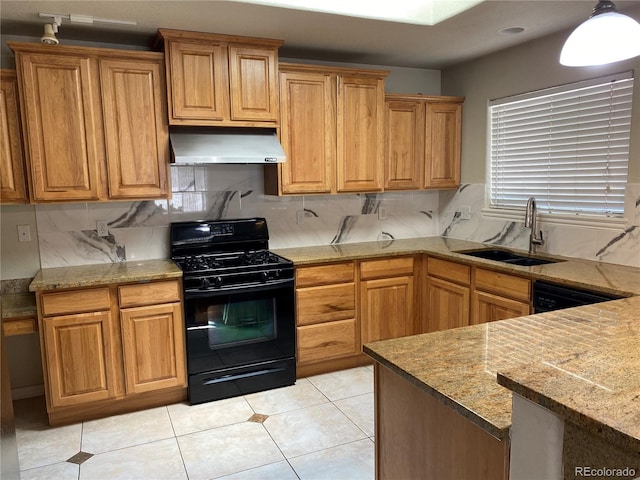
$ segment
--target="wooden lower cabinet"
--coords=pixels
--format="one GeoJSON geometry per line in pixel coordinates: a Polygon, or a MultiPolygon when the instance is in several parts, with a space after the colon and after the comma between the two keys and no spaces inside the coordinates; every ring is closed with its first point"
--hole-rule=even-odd
{"type": "Polygon", "coordinates": [[[110,311],[103,311],[57,316],[44,319],[43,329],[47,367],[46,374],[48,381],[48,398],[52,408],[78,405],[83,403],[109,399],[116,397],[116,384],[114,358],[113,320],[110,311]]]}
{"type": "Polygon", "coordinates": [[[367,260],[360,263],[360,311],[362,343],[411,335],[415,333],[415,315],[416,309],[414,305],[414,257],[391,257],[386,259],[367,260]]]}
{"type": "Polygon", "coordinates": [[[180,401],[186,398],[186,380],[183,318],[180,279],[128,285],[101,287],[37,293],[38,317],[45,382],[45,393],[50,424],[70,423],[180,401]]]}
{"type": "Polygon", "coordinates": [[[296,268],[296,320],[297,342],[297,377],[355,366],[366,361],[366,357],[360,353],[360,343],[359,326],[356,313],[356,292],[355,261],[296,268]]]}
{"type": "Polygon", "coordinates": [[[435,258],[427,258],[427,269],[424,318],[422,328],[422,332],[431,332],[460,327],[469,325],[470,314],[471,270],[470,266],[435,258]]]}
{"type": "Polygon", "coordinates": [[[524,278],[499,272],[492,271],[476,267],[474,274],[474,288],[471,299],[471,324],[477,324],[522,316],[530,314],[531,281],[524,278]]]}

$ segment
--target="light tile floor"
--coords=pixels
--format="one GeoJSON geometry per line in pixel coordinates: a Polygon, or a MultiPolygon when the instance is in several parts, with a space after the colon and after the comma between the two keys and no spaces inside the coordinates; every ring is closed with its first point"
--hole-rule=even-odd
{"type": "Polygon", "coordinates": [[[299,379],[293,386],[192,406],[182,403],[60,427],[48,427],[43,398],[15,401],[16,431],[22,480],[167,480],[254,479],[267,480],[310,479],[353,480],[374,478],[374,451],[373,368],[368,366],[299,379]]]}

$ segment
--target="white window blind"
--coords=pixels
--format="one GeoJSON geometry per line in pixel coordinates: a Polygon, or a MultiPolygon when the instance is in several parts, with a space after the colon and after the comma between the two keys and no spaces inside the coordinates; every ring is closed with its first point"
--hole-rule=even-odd
{"type": "Polygon", "coordinates": [[[596,215],[618,217],[624,214],[624,191],[627,178],[633,83],[632,71],[622,74],[511,97],[490,102],[490,208],[517,209],[524,208],[529,197],[534,195],[539,211],[552,214],[596,215]]]}

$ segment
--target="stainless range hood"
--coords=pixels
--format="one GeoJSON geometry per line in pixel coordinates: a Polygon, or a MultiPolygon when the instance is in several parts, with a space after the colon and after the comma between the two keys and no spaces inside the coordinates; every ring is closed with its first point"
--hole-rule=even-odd
{"type": "Polygon", "coordinates": [[[197,128],[170,130],[170,140],[174,165],[225,164],[254,164],[281,163],[286,161],[286,155],[274,131],[270,129],[244,128],[229,129],[219,128],[197,128]]]}

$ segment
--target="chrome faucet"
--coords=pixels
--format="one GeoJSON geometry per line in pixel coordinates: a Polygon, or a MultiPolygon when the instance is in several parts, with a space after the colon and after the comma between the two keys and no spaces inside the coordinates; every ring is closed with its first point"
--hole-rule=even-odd
{"type": "Polygon", "coordinates": [[[532,254],[536,252],[536,246],[540,245],[544,245],[544,240],[542,231],[536,232],[537,228],[537,211],[535,197],[530,197],[527,202],[524,224],[525,228],[531,228],[529,244],[529,254],[532,254]]]}

